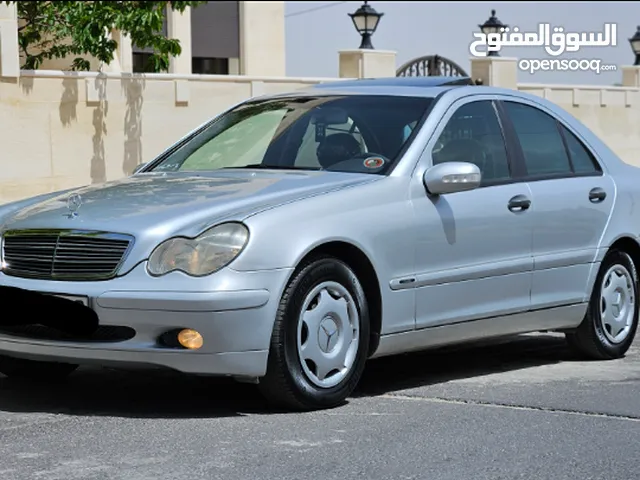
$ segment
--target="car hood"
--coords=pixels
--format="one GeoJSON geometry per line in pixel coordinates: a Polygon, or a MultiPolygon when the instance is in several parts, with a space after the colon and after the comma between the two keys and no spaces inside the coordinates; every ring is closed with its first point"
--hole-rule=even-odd
{"type": "Polygon", "coordinates": [[[43,200],[36,199],[33,203],[17,202],[18,208],[8,213],[0,207],[0,225],[5,229],[80,229],[132,234],[141,239],[149,236],[161,239],[177,234],[189,236],[197,235],[210,226],[224,220],[241,220],[252,214],[278,205],[343,188],[373,181],[382,177],[363,174],[305,171],[229,170],[203,174],[169,173],[145,173],[102,184],[75,189],[43,200]],[[76,218],[70,218],[71,207],[69,198],[75,194],[81,196],[76,218]]]}

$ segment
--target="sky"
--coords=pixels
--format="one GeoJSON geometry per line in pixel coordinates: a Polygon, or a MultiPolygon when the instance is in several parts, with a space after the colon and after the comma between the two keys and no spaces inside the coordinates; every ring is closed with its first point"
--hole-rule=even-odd
{"type": "MultiPolygon", "coordinates": [[[[369,1],[371,6],[384,14],[372,39],[374,47],[379,50],[391,50],[397,53],[397,67],[417,57],[436,54],[451,59],[469,73],[471,56],[469,45],[475,40],[472,33],[480,31],[478,25],[484,23],[495,8],[497,17],[511,28],[518,27],[521,32],[535,32],[542,23],[564,28],[565,32],[604,32],[604,23],[615,23],[617,27],[617,46],[583,47],[577,52],[564,52],[558,59],[577,59],[600,60],[602,65],[616,65],[618,70],[597,73],[590,71],[538,71],[532,74],[525,71],[518,71],[518,81],[522,83],[613,85],[622,81],[622,66],[633,64],[635,58],[628,41],[640,24],[640,2],[479,2],[369,1]]],[[[356,11],[363,2],[335,2],[285,1],[285,11],[287,76],[338,77],[338,50],[358,48],[360,37],[347,14],[356,11]]],[[[515,57],[521,59],[553,59],[542,47],[528,46],[503,47],[499,54],[503,57],[515,57]]]]}

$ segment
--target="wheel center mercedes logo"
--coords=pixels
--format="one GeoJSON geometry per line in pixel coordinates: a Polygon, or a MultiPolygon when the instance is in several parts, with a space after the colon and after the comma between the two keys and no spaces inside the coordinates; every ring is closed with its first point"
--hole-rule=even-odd
{"type": "Polygon", "coordinates": [[[68,218],[74,218],[78,216],[78,212],[82,204],[82,197],[78,194],[74,194],[69,196],[67,200],[67,207],[69,211],[68,218]]]}
{"type": "Polygon", "coordinates": [[[338,340],[338,329],[336,324],[334,320],[330,318],[326,318],[321,322],[320,327],[318,338],[319,345],[321,349],[324,353],[329,353],[335,346],[338,340]]]}

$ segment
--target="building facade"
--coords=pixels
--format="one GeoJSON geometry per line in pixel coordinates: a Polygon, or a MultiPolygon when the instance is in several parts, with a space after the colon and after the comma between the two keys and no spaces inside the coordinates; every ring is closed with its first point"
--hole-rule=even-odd
{"type": "MultiPolygon", "coordinates": [[[[210,1],[204,4],[192,9],[188,15],[190,19],[191,40],[191,69],[193,74],[216,74],[220,75],[233,74],[239,74],[240,42],[240,1],[210,1]]],[[[147,71],[148,58],[151,54],[151,49],[141,49],[133,45],[132,50],[133,73],[142,73],[147,71]]],[[[162,33],[167,37],[168,31],[166,17],[162,33]]],[[[182,44],[184,39],[180,39],[182,44]]]]}
{"type": "MultiPolygon", "coordinates": [[[[285,58],[284,1],[210,1],[195,8],[188,7],[182,14],[168,9],[166,13],[162,33],[168,37],[178,39],[182,49],[181,55],[171,61],[169,73],[187,74],[248,75],[270,77],[286,77],[285,58]]],[[[108,65],[101,65],[96,59],[88,58],[94,71],[143,73],[147,70],[147,60],[153,50],[138,48],[126,37],[115,31],[111,34],[119,43],[115,60],[108,65]]],[[[41,70],[69,70],[72,59],[46,60],[41,66],[41,70]]]]}
{"type": "MultiPolygon", "coordinates": [[[[211,1],[195,8],[188,8],[182,14],[167,9],[165,32],[168,38],[179,38],[182,49],[182,54],[171,62],[170,73],[189,74],[247,75],[271,77],[286,77],[285,43],[284,1],[211,1]]],[[[128,49],[124,40],[120,53],[120,71],[144,72],[145,56],[150,54],[131,45],[128,49]]]]}

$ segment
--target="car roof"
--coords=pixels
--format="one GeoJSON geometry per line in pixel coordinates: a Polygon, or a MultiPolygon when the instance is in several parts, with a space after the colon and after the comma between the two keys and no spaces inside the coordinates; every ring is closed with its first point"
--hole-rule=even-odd
{"type": "Polygon", "coordinates": [[[360,94],[434,97],[446,90],[474,84],[469,77],[456,77],[434,76],[431,77],[391,77],[350,80],[341,80],[316,84],[306,91],[315,94],[360,94]]]}
{"type": "Polygon", "coordinates": [[[402,96],[434,98],[446,93],[449,103],[471,95],[499,95],[503,97],[512,97],[531,101],[536,104],[545,106],[561,117],[567,119],[567,113],[556,105],[540,96],[517,90],[501,87],[477,85],[468,77],[434,76],[426,76],[422,77],[384,77],[380,78],[337,80],[310,85],[308,87],[297,90],[275,94],[269,94],[254,98],[250,100],[280,99],[285,98],[311,96],[362,95],[402,96]]]}
{"type": "MultiPolygon", "coordinates": [[[[514,90],[477,85],[468,77],[427,76],[425,77],[393,77],[350,80],[338,80],[315,84],[298,90],[274,94],[264,95],[253,99],[281,98],[295,96],[353,95],[383,95],[424,97],[433,98],[447,91],[454,90],[459,91],[463,96],[472,93],[494,94],[507,92],[514,94],[514,90]]],[[[521,92],[515,92],[518,96],[521,92]]]]}
{"type": "Polygon", "coordinates": [[[470,85],[474,84],[469,77],[451,76],[420,76],[416,77],[393,77],[371,78],[325,82],[317,84],[313,87],[316,89],[339,88],[350,87],[364,88],[380,86],[389,87],[420,87],[418,88],[470,85]]]}

